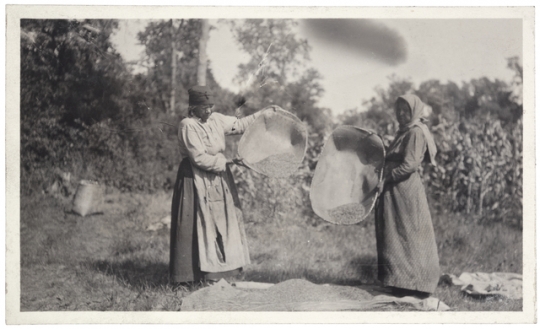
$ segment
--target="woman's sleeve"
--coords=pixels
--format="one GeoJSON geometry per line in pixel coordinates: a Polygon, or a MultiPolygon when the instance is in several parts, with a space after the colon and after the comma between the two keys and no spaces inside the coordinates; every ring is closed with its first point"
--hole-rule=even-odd
{"type": "Polygon", "coordinates": [[[223,125],[225,134],[226,135],[243,134],[249,125],[260,115],[260,111],[253,114],[239,119],[233,116],[220,115],[220,119],[223,125]]]}
{"type": "Polygon", "coordinates": [[[387,178],[388,181],[400,181],[405,179],[419,168],[423,159],[426,143],[423,133],[421,129],[414,128],[409,131],[408,135],[405,139],[404,156],[403,162],[397,167],[390,172],[387,178]]]}
{"type": "Polygon", "coordinates": [[[218,172],[222,172],[226,170],[226,159],[224,155],[220,153],[213,155],[208,154],[204,145],[198,133],[193,128],[188,125],[186,125],[180,128],[180,133],[187,149],[189,158],[194,165],[206,171],[218,172]]]}

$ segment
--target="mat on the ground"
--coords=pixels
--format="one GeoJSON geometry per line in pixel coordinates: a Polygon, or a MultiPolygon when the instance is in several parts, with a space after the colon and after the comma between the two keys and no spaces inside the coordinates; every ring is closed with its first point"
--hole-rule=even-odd
{"type": "Polygon", "coordinates": [[[275,284],[247,283],[230,284],[226,281],[222,280],[211,286],[203,288],[183,298],[181,311],[349,311],[386,310],[409,308],[416,310],[431,311],[445,311],[450,308],[442,302],[435,298],[419,299],[412,297],[399,298],[382,293],[371,286],[342,286],[325,284],[319,285],[300,279],[294,279],[275,284]]]}

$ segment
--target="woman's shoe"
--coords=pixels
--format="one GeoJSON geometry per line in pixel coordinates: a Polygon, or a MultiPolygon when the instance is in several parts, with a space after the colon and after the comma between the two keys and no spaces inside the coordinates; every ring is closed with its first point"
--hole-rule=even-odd
{"type": "Polygon", "coordinates": [[[401,288],[396,287],[392,287],[392,294],[397,297],[404,297],[408,296],[417,298],[421,299],[425,299],[429,297],[431,294],[426,292],[401,288]]]}

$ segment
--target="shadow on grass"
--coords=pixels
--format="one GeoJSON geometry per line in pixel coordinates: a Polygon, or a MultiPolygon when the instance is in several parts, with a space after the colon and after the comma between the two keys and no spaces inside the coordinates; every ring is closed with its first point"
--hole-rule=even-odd
{"type": "Polygon", "coordinates": [[[168,274],[169,268],[167,263],[152,263],[127,260],[121,262],[99,261],[89,264],[91,268],[103,274],[115,277],[117,281],[127,286],[139,289],[155,288],[157,287],[169,285],[168,274]]]}
{"type": "Polygon", "coordinates": [[[465,299],[471,302],[486,303],[494,302],[507,303],[515,303],[516,301],[517,300],[513,300],[501,295],[485,295],[467,294],[467,293],[463,291],[459,291],[459,296],[463,299],[465,299]]]}
{"type": "Polygon", "coordinates": [[[354,286],[363,284],[360,280],[350,279],[341,279],[331,275],[322,275],[317,271],[305,270],[301,272],[296,271],[259,271],[256,270],[252,271],[246,272],[244,279],[246,281],[251,281],[273,283],[279,283],[287,280],[296,279],[303,279],[316,284],[323,284],[327,283],[332,284],[354,286]]]}
{"type": "Polygon", "coordinates": [[[304,269],[292,268],[290,269],[278,268],[270,270],[266,269],[262,270],[252,269],[246,271],[244,280],[248,281],[252,281],[273,283],[277,283],[292,279],[304,279],[317,284],[321,284],[330,283],[328,284],[355,286],[359,285],[372,284],[376,281],[377,269],[377,260],[375,256],[369,256],[365,255],[353,259],[342,269],[332,269],[326,268],[312,269],[308,268],[304,269]]]}
{"type": "Polygon", "coordinates": [[[377,257],[372,255],[364,255],[352,259],[349,263],[349,271],[352,271],[352,274],[357,276],[361,282],[373,283],[377,279],[378,265],[377,261],[377,257]]]}
{"type": "MultiPolygon", "coordinates": [[[[342,269],[333,268],[307,268],[303,269],[293,268],[288,269],[284,268],[266,269],[249,269],[245,271],[243,280],[260,282],[277,283],[292,279],[304,279],[317,284],[324,284],[326,283],[338,285],[356,286],[374,283],[376,279],[377,267],[377,260],[375,256],[364,255],[353,259],[342,269]]],[[[159,262],[149,262],[128,260],[122,261],[114,261],[102,260],[88,264],[90,268],[105,275],[114,277],[118,282],[130,287],[142,289],[161,287],[170,285],[168,275],[169,268],[167,263],[159,262]]]]}

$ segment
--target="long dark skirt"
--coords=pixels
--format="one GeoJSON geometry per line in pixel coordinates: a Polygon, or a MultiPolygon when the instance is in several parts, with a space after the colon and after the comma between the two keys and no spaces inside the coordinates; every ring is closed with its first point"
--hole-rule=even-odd
{"type": "Polygon", "coordinates": [[[378,202],[376,213],[376,232],[378,259],[378,277],[384,286],[388,286],[428,293],[433,293],[439,280],[440,273],[437,249],[431,217],[424,188],[419,175],[416,171],[410,177],[403,181],[386,184],[384,191],[378,202]]]}
{"type": "Polygon", "coordinates": [[[196,221],[198,200],[194,183],[192,165],[187,157],[181,163],[178,170],[176,182],[174,188],[171,213],[170,267],[169,269],[171,281],[176,283],[197,281],[204,280],[218,280],[221,278],[230,278],[238,275],[242,268],[230,271],[215,273],[201,272],[199,264],[199,256],[196,221]]]}

